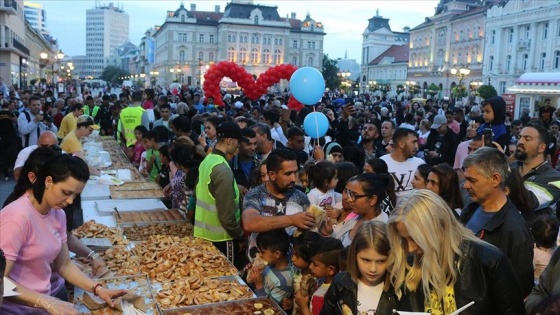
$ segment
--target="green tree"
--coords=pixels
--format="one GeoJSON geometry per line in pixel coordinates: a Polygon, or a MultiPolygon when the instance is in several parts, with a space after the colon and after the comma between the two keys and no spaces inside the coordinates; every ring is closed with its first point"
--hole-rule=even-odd
{"type": "Polygon", "coordinates": [[[433,83],[429,85],[427,89],[427,93],[432,97],[433,97],[437,94],[438,94],[440,90],[439,86],[433,83]]]}
{"type": "Polygon", "coordinates": [[[327,88],[333,90],[339,87],[341,82],[338,76],[337,61],[329,58],[326,53],[323,58],[323,62],[322,73],[325,80],[325,84],[327,88]]]}
{"type": "Polygon", "coordinates": [[[100,77],[100,79],[104,80],[108,82],[114,82],[112,83],[122,84],[123,80],[123,79],[120,78],[130,75],[128,72],[118,67],[114,66],[107,66],[103,71],[100,77]]]}
{"type": "Polygon", "coordinates": [[[497,96],[497,92],[495,88],[491,85],[481,85],[477,90],[477,91],[482,99],[486,99],[497,96]]]}

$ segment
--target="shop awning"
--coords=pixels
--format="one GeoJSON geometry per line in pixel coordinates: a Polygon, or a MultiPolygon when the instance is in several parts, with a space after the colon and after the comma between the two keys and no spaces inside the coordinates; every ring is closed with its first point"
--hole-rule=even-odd
{"type": "Polygon", "coordinates": [[[517,79],[516,84],[508,88],[507,87],[508,92],[515,93],[524,93],[529,94],[533,93],[540,94],[560,94],[560,72],[549,72],[547,73],[526,73],[522,75],[517,79]]]}

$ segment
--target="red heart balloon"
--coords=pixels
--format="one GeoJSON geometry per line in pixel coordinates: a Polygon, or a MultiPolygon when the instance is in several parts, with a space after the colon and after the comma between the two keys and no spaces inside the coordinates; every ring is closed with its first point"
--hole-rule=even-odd
{"type": "MultiPolygon", "coordinates": [[[[229,77],[232,81],[237,82],[238,86],[242,89],[243,94],[253,100],[257,100],[263,95],[267,93],[269,87],[283,79],[290,80],[293,73],[297,70],[296,66],[284,64],[272,67],[261,73],[255,82],[251,74],[247,72],[244,68],[232,62],[227,61],[223,61],[212,65],[204,76],[205,80],[203,85],[203,89],[206,97],[213,97],[215,104],[222,106],[224,105],[220,91],[219,84],[224,77],[229,77]]],[[[298,111],[305,106],[299,102],[291,95],[287,106],[298,111]]]]}

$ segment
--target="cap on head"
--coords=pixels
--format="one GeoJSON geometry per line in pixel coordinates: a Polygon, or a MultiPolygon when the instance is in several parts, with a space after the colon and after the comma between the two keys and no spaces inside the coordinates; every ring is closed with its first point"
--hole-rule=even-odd
{"type": "Polygon", "coordinates": [[[95,130],[99,130],[100,128],[100,126],[99,126],[94,123],[94,119],[90,116],[88,115],[82,115],[78,117],[77,122],[77,127],[79,127],[84,126],[93,128],[95,130]]]}

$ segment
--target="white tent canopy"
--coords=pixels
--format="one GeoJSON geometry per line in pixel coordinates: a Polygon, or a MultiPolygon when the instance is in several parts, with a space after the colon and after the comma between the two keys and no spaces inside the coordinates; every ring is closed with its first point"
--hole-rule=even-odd
{"type": "Polygon", "coordinates": [[[560,72],[549,72],[547,73],[526,73],[522,75],[517,79],[516,84],[508,88],[508,91],[513,93],[538,94],[560,94],[560,72]]]}

